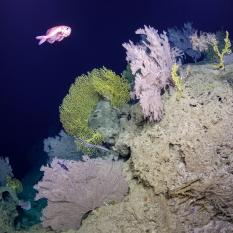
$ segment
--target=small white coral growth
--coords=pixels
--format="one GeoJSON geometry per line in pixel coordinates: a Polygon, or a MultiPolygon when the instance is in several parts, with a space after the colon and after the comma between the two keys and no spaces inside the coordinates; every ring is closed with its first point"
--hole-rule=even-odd
{"type": "Polygon", "coordinates": [[[131,41],[128,43],[124,43],[123,46],[127,51],[127,56],[126,60],[129,62],[132,73],[135,75],[135,79],[134,94],[139,100],[145,118],[147,118],[151,121],[157,121],[161,119],[164,113],[163,108],[161,97],[161,90],[171,83],[171,73],[172,65],[177,62],[177,57],[183,56],[182,55],[181,51],[176,48],[171,48],[166,33],[159,34],[157,30],[152,27],[145,26],[144,29],[138,29],[136,33],[144,36],[145,38],[140,45],[136,45],[131,41]]]}
{"type": "Polygon", "coordinates": [[[4,158],[0,157],[0,186],[4,186],[6,181],[6,177],[8,176],[13,177],[13,174],[11,166],[9,162],[9,158],[4,158]]]}
{"type": "Polygon", "coordinates": [[[198,33],[196,30],[195,33],[192,35],[190,37],[193,49],[202,52],[208,50],[209,46],[209,45],[217,43],[217,40],[215,34],[211,33],[200,32],[200,34],[198,37],[198,33]]]}
{"type": "Polygon", "coordinates": [[[43,180],[38,183],[34,188],[39,192],[36,196],[36,200],[43,198],[48,199],[48,205],[43,211],[43,216],[42,218],[44,227],[50,227],[54,230],[59,231],[79,228],[84,215],[100,206],[113,201],[121,201],[128,190],[128,186],[121,172],[121,162],[109,160],[97,159],[90,159],[89,157],[85,157],[85,162],[77,161],[53,159],[51,166],[52,167],[44,166],[40,169],[44,172],[43,180]]]}

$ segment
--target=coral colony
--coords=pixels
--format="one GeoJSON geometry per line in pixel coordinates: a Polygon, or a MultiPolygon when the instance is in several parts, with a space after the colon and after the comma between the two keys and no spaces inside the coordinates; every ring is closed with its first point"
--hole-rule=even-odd
{"type": "MultiPolygon", "coordinates": [[[[191,23],[186,23],[182,29],[169,28],[167,32],[160,32],[149,25],[136,30],[136,34],[141,36],[141,41],[122,43],[126,53],[127,69],[120,75],[105,67],[97,68],[77,77],[59,107],[61,123],[63,127],[58,136],[48,138],[44,140],[44,150],[48,156],[47,164],[41,167],[43,177],[34,187],[37,193],[31,204],[19,198],[23,188],[21,182],[15,179],[8,158],[0,158],[0,232],[15,232],[15,221],[20,206],[25,211],[32,211],[37,200],[44,199],[48,202],[41,213],[41,224],[37,226],[37,232],[66,232],[72,229],[76,232],[110,232],[179,232],[233,232],[233,217],[232,135],[233,93],[232,89],[233,61],[229,59],[231,52],[231,43],[229,33],[224,31],[221,37],[213,33],[199,32],[193,28],[191,23]],[[192,60],[193,64],[185,64],[187,58],[192,60]],[[229,65],[224,64],[227,57],[229,65]]],[[[71,29],[65,26],[60,26],[47,31],[46,35],[38,37],[39,43],[60,41],[70,35],[71,29]]],[[[24,232],[22,228],[17,232],[24,232]]]]}

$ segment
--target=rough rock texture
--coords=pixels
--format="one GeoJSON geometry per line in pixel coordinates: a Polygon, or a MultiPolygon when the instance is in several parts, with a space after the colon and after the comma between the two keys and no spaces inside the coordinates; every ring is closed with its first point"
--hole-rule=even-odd
{"type": "Polygon", "coordinates": [[[112,145],[115,143],[115,139],[116,137],[119,133],[119,110],[112,107],[111,106],[110,102],[104,101],[100,101],[97,105],[96,109],[93,112],[90,117],[89,121],[89,125],[90,127],[98,130],[104,137],[104,141],[108,144],[112,145]]]}
{"type": "Polygon", "coordinates": [[[84,222],[78,233],[96,232],[107,233],[114,232],[134,233],[151,232],[152,229],[156,229],[160,223],[153,220],[157,218],[155,208],[159,209],[159,204],[156,200],[152,190],[145,188],[140,185],[138,185],[136,181],[132,181],[130,187],[131,191],[129,195],[124,202],[113,205],[106,206],[98,209],[91,214],[84,222]]]}
{"type": "Polygon", "coordinates": [[[160,123],[156,124],[148,124],[144,126],[142,130],[131,126],[132,122],[125,122],[125,130],[121,133],[115,146],[116,150],[121,150],[127,145],[130,149],[131,155],[132,173],[136,176],[144,183],[152,187],[156,193],[163,193],[170,189],[175,189],[188,182],[204,177],[206,177],[220,169],[228,169],[223,161],[231,160],[231,156],[233,149],[233,123],[232,119],[233,109],[233,93],[232,88],[224,78],[219,77],[220,72],[212,69],[212,67],[204,66],[194,66],[191,71],[192,76],[185,81],[185,97],[178,102],[176,100],[175,95],[169,96],[164,96],[165,102],[165,110],[166,114],[160,123]]]}
{"type": "Polygon", "coordinates": [[[228,222],[222,221],[211,221],[210,223],[205,226],[201,228],[198,228],[194,230],[194,233],[232,233],[233,231],[233,224],[228,222]]]}
{"type": "Polygon", "coordinates": [[[99,208],[89,215],[78,232],[85,233],[93,232],[104,233],[150,233],[233,232],[232,222],[233,218],[233,139],[233,65],[228,65],[224,71],[214,70],[212,65],[194,65],[189,68],[188,76],[185,81],[184,98],[177,102],[174,93],[164,95],[165,115],[161,122],[154,124],[144,124],[141,115],[137,113],[140,106],[136,105],[129,109],[128,114],[123,114],[120,123],[121,130],[115,144],[114,149],[121,155],[130,157],[125,166],[125,172],[128,176],[130,191],[124,202],[99,208]]]}

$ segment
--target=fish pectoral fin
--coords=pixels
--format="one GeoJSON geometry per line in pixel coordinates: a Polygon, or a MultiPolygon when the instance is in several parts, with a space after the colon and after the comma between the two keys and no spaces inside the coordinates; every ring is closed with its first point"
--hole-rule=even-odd
{"type": "Polygon", "coordinates": [[[64,38],[65,37],[62,37],[58,38],[58,40],[59,42],[63,40],[64,38]]]}
{"type": "Polygon", "coordinates": [[[55,41],[55,39],[48,39],[47,41],[51,44],[53,44],[55,41]]]}

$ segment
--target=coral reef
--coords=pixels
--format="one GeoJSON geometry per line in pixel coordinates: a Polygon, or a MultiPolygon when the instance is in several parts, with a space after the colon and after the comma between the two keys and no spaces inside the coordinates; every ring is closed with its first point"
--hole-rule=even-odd
{"type": "Polygon", "coordinates": [[[162,233],[221,232],[220,229],[226,232],[232,232],[233,188],[233,177],[232,173],[233,167],[232,155],[233,151],[232,119],[233,111],[233,65],[226,66],[225,71],[213,69],[212,65],[191,65],[189,77],[184,80],[184,97],[178,101],[173,93],[164,95],[163,100],[166,113],[162,121],[154,124],[144,122],[137,105],[125,109],[125,114],[122,114],[120,121],[120,131],[116,139],[115,149],[122,157],[130,153],[130,158],[124,165],[124,172],[127,177],[130,189],[129,195],[120,203],[113,205],[101,207],[88,216],[83,222],[82,227],[76,232],[85,233],[91,232],[106,233],[110,232],[115,233],[123,232],[136,233],[162,233]]]}

